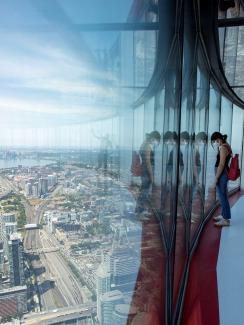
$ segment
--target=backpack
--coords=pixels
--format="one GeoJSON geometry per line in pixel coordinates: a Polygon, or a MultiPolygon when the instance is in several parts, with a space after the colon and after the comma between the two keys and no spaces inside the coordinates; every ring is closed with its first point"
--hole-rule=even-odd
{"type": "Polygon", "coordinates": [[[131,172],[133,176],[141,176],[142,174],[142,170],[141,159],[139,153],[135,151],[134,152],[133,150],[132,155],[131,172]]]}
{"type": "Polygon", "coordinates": [[[233,181],[237,180],[240,176],[239,159],[238,161],[239,154],[235,154],[234,157],[232,157],[228,173],[228,179],[233,181]]]}

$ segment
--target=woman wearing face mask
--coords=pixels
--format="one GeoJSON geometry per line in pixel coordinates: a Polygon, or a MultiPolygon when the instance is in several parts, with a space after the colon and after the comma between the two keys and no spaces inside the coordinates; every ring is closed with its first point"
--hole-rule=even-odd
{"type": "Polygon", "coordinates": [[[153,172],[154,164],[154,155],[153,148],[154,146],[159,144],[160,140],[160,134],[158,131],[154,131],[146,135],[146,137],[140,148],[140,153],[142,170],[141,177],[141,184],[140,193],[138,197],[137,202],[136,212],[142,214],[140,213],[146,212],[145,208],[148,198],[150,187],[153,184],[154,180],[154,170],[153,172]]]}
{"type": "Polygon", "coordinates": [[[216,221],[215,225],[220,227],[225,226],[229,226],[230,224],[231,214],[229,202],[228,203],[227,188],[228,178],[229,162],[232,155],[232,151],[230,145],[226,141],[228,135],[223,135],[219,132],[214,132],[211,137],[211,141],[212,145],[218,153],[217,152],[217,157],[215,167],[216,172],[214,186],[216,186],[222,210],[222,214],[214,219],[216,221]]]}

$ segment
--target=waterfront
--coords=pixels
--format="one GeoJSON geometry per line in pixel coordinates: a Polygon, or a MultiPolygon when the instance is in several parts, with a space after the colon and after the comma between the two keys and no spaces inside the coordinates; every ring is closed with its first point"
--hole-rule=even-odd
{"type": "Polygon", "coordinates": [[[55,161],[48,160],[28,159],[12,159],[10,160],[0,159],[0,169],[14,168],[19,166],[20,165],[26,167],[40,166],[44,166],[50,164],[55,163],[55,161]]]}

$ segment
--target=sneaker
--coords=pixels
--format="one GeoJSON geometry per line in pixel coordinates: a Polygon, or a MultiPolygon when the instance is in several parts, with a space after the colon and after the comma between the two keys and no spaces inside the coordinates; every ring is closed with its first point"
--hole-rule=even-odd
{"type": "Polygon", "coordinates": [[[196,223],[200,220],[201,216],[199,214],[195,213],[192,212],[191,215],[191,223],[196,223]]]}
{"type": "Polygon", "coordinates": [[[222,220],[224,218],[222,217],[224,216],[221,215],[213,217],[213,220],[217,222],[222,220]]]}
{"type": "Polygon", "coordinates": [[[140,213],[139,216],[139,220],[142,221],[146,221],[150,220],[150,217],[151,213],[147,211],[144,211],[140,213]]]}
{"type": "Polygon", "coordinates": [[[222,218],[221,220],[215,223],[215,226],[218,227],[230,226],[230,220],[222,218]]]}

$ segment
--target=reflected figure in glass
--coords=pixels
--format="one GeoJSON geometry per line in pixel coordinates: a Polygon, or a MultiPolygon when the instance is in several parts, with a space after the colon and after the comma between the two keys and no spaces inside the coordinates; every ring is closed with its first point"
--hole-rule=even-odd
{"type": "Polygon", "coordinates": [[[146,211],[150,189],[154,181],[154,146],[159,144],[160,140],[160,134],[158,131],[154,131],[146,135],[145,139],[142,144],[139,152],[141,160],[141,183],[140,192],[137,201],[136,213],[146,215],[148,211],[146,211]]]}
{"type": "MultiPolygon", "coordinates": [[[[166,167],[163,171],[162,188],[162,211],[165,217],[171,215],[171,197],[176,179],[176,175],[175,170],[176,172],[177,151],[178,136],[175,131],[168,131],[163,135],[164,143],[164,152],[166,159],[166,167]]],[[[181,151],[180,154],[180,169],[183,170],[183,159],[181,151]]]]}
{"type": "Polygon", "coordinates": [[[103,168],[106,172],[108,165],[110,153],[111,148],[112,150],[112,142],[111,142],[109,134],[99,136],[95,134],[94,130],[92,128],[92,133],[94,137],[100,141],[100,150],[98,156],[98,169],[99,169],[103,168]]]}
{"type": "Polygon", "coordinates": [[[207,134],[204,132],[200,132],[195,136],[194,134],[193,139],[193,173],[192,196],[192,202],[191,223],[195,223],[200,220],[201,216],[203,215],[204,197],[204,193],[202,179],[203,166],[204,162],[203,160],[205,147],[207,143],[207,134]]]}

